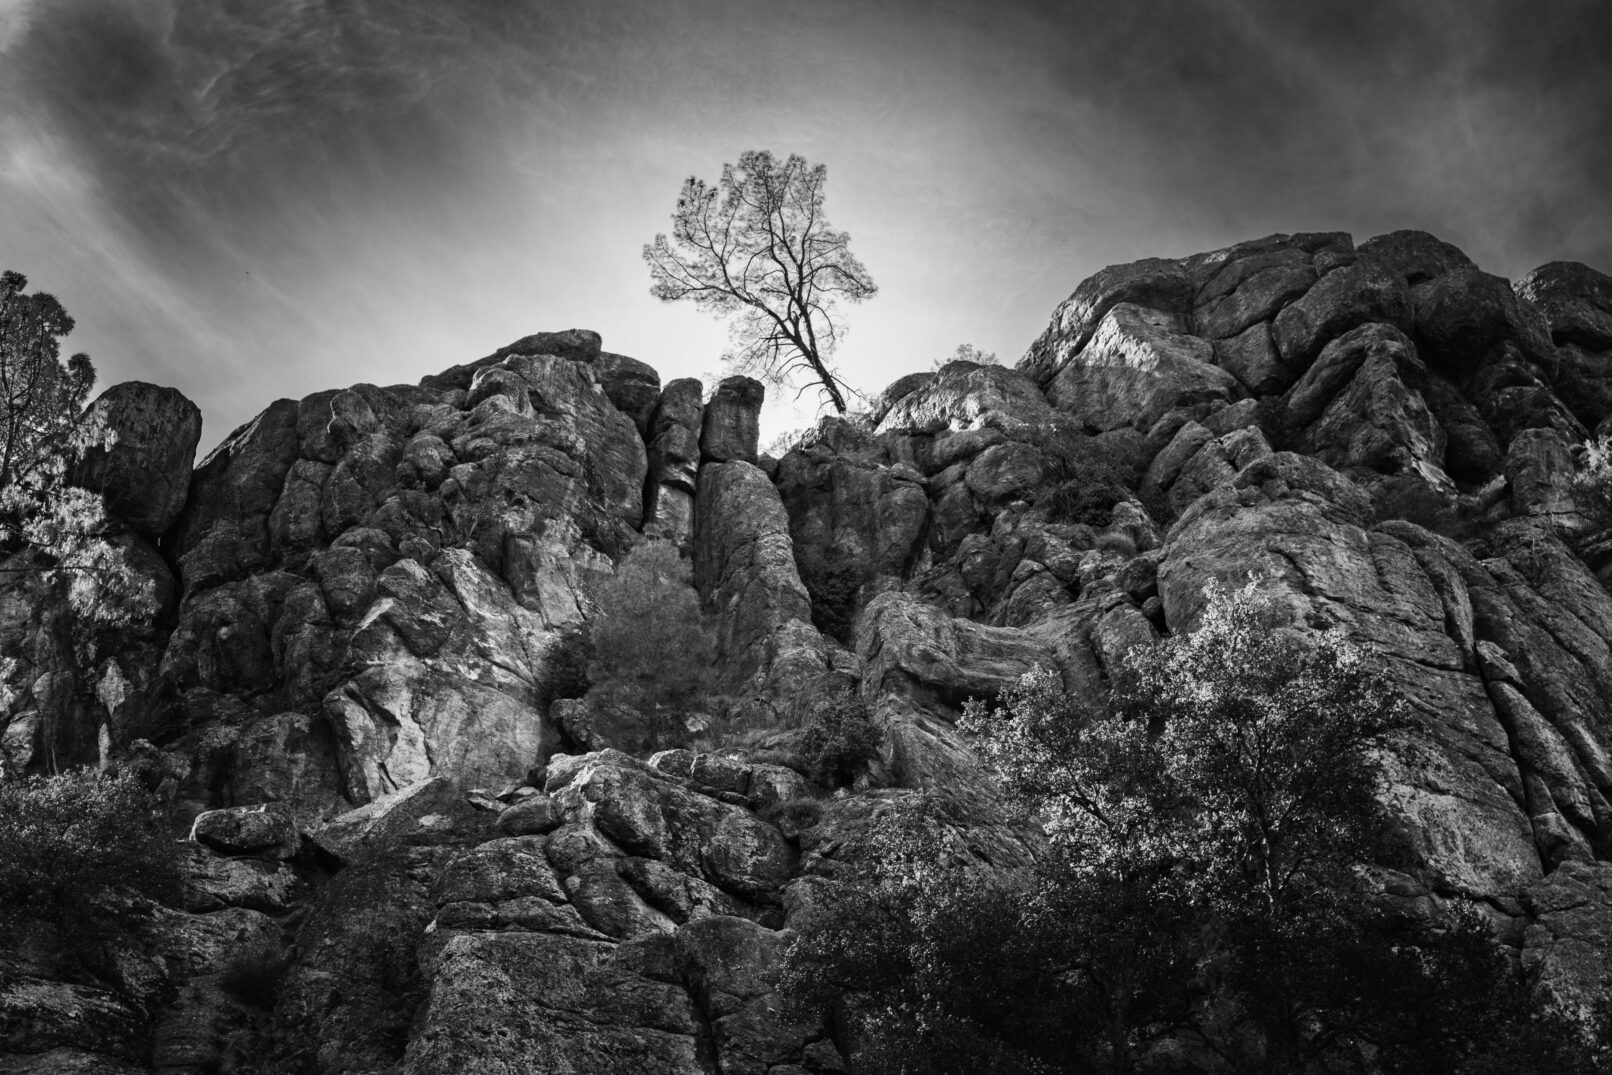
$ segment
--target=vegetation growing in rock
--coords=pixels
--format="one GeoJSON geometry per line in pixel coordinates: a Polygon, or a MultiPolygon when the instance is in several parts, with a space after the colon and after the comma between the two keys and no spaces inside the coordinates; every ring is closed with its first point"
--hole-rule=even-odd
{"type": "Polygon", "coordinates": [[[672,236],[660,235],[642,251],[653,279],[652,296],[667,302],[688,300],[720,317],[732,317],[730,350],[723,358],[737,369],[780,387],[798,374],[820,391],[839,414],[847,411],[846,386],[830,362],[844,330],[837,308],[840,302],[858,303],[874,296],[878,290],[867,270],[849,250],[849,235],[831,229],[823,210],[826,169],[793,154],[781,162],[769,151],[748,151],[734,164],[726,164],[715,186],[692,176],[684,182],[674,213],[672,236]]]}
{"type": "Polygon", "coordinates": [[[942,358],[935,359],[931,365],[931,370],[939,370],[954,362],[965,362],[981,365],[996,366],[1001,365],[999,357],[993,352],[986,352],[972,344],[964,343],[958,345],[953,353],[942,358]]]}
{"type": "Polygon", "coordinates": [[[1572,482],[1572,490],[1575,506],[1589,521],[1590,527],[1585,536],[1585,541],[1593,541],[1612,536],[1612,434],[1587,441],[1582,447],[1582,460],[1572,482]]]}
{"type": "Polygon", "coordinates": [[[26,294],[27,278],[9,270],[0,274],[0,555],[8,557],[0,567],[0,577],[42,587],[35,591],[56,607],[66,608],[74,646],[83,656],[95,631],[153,617],[159,607],[153,580],[131,571],[124,550],[114,537],[101,496],[70,484],[69,469],[88,449],[106,447],[107,431],[93,432],[78,421],[96,376],[88,355],[76,354],[64,361],[60,358],[60,340],[74,329],[74,322],[54,297],[42,292],[26,294]]]}
{"type": "Polygon", "coordinates": [[[1373,1055],[1381,1070],[1474,1073],[1504,1071],[1595,1071],[1595,1041],[1569,1020],[1531,1008],[1524,978],[1502,957],[1482,922],[1459,914],[1438,928],[1408,928],[1369,900],[1354,879],[1381,835],[1373,756],[1392,747],[1401,712],[1365,654],[1335,633],[1306,637],[1284,630],[1251,586],[1232,594],[1214,593],[1199,631],[1130,654],[1106,708],[1085,707],[1043,668],[1025,675],[993,713],[974,703],[965,718],[1013,802],[1046,834],[1047,852],[1035,867],[1015,874],[983,868],[949,836],[947,818],[930,805],[900,815],[874,835],[865,875],[805,932],[790,952],[789,979],[796,991],[821,999],[845,993],[841,1010],[861,1041],[860,1071],[917,1072],[1024,1070],[1123,1073],[1156,1068],[1170,1054],[1197,1068],[1300,1075],[1373,1055]]]}
{"type": "Polygon", "coordinates": [[[801,751],[806,757],[812,778],[829,787],[845,786],[852,783],[878,755],[881,738],[868,705],[850,690],[831,689],[810,703],[809,717],[801,741],[801,751]]]}
{"type": "Polygon", "coordinates": [[[686,731],[685,718],[706,698],[711,686],[716,646],[715,631],[704,615],[691,580],[691,567],[670,541],[649,541],[637,547],[619,564],[615,574],[594,586],[591,595],[595,611],[590,623],[592,658],[588,668],[590,705],[627,705],[646,717],[651,748],[656,749],[678,741],[686,731]]]}
{"type": "Polygon", "coordinates": [[[1114,505],[1129,495],[1124,468],[1121,461],[1111,448],[1084,434],[1066,432],[1049,435],[1043,447],[1047,454],[1049,478],[1053,487],[1046,501],[1049,518],[1052,522],[1104,526],[1109,522],[1114,505]]]}
{"type": "Polygon", "coordinates": [[[63,935],[89,945],[107,929],[122,928],[116,896],[131,895],[164,902],[178,896],[181,876],[173,842],[154,798],[130,774],[110,775],[83,768],[51,776],[0,779],[0,925],[9,926],[30,922],[62,926],[63,935]]]}
{"type": "Polygon", "coordinates": [[[63,364],[60,358],[60,338],[70,333],[75,323],[53,296],[42,292],[26,295],[27,278],[18,272],[0,272],[0,488],[8,492],[30,486],[49,454],[44,450],[66,439],[94,381],[95,373],[87,354],[75,354],[63,364]]]}

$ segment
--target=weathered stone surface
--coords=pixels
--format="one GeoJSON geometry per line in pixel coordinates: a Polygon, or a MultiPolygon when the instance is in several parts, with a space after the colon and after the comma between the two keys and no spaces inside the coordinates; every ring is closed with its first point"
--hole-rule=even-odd
{"type": "Polygon", "coordinates": [[[1123,302],[1162,313],[1176,331],[1184,331],[1196,288],[1187,271],[1178,262],[1157,258],[1108,267],[1081,283],[1055,311],[1047,328],[1031,346],[1016,368],[1044,386],[1085,346],[1097,330],[1100,323],[1113,307],[1123,302]]]}
{"type": "Polygon", "coordinates": [[[562,817],[560,810],[547,795],[538,794],[509,806],[500,813],[497,822],[499,830],[509,836],[540,834],[551,831],[559,825],[562,817]]]}
{"type": "Polygon", "coordinates": [[[1406,288],[1399,277],[1369,259],[1362,259],[1326,274],[1301,298],[1284,309],[1273,321],[1273,337],[1282,360],[1289,368],[1302,374],[1329,341],[1353,328],[1373,321],[1404,328],[1410,324],[1411,312],[1406,288]]]}
{"type": "Polygon", "coordinates": [[[430,1075],[451,1070],[469,1075],[563,1070],[581,1075],[609,1075],[628,1070],[683,1075],[707,1075],[699,1044],[700,1019],[689,995],[676,985],[644,978],[612,944],[547,934],[466,932],[452,937],[433,962],[431,990],[403,1062],[404,1075],[430,1075]]]}
{"type": "Polygon", "coordinates": [[[248,855],[274,859],[290,859],[300,848],[301,840],[294,817],[289,810],[264,805],[230,808],[205,812],[196,818],[191,829],[190,839],[227,855],[248,855]]]}
{"type": "Polygon", "coordinates": [[[295,1057],[312,1057],[327,1070],[374,1072],[398,1070],[422,996],[420,949],[437,909],[429,894],[434,875],[448,852],[445,848],[375,844],[376,857],[344,868],[325,885],[296,932],[296,956],[279,982],[275,1008],[274,1054],[286,1062],[295,1057]]]}
{"type": "Polygon", "coordinates": [[[346,863],[370,863],[396,846],[406,844],[430,844],[448,841],[463,831],[487,831],[488,820],[465,804],[453,780],[438,776],[409,785],[330,820],[307,834],[321,849],[346,863]]]}
{"type": "MultiPolygon", "coordinates": [[[[1055,668],[1080,705],[1100,706],[1126,652],[1195,626],[1211,579],[1235,587],[1256,571],[1297,632],[1336,626],[1366,646],[1411,710],[1408,763],[1385,756],[1383,797],[1394,820],[1399,886],[1425,904],[1472,897],[1502,915],[1544,988],[1574,1003],[1600,980],[1607,884],[1596,859],[1612,842],[1612,596],[1571,544],[1570,448],[1612,410],[1599,274],[1546,266],[1510,295],[1452,248],[1420,233],[1393,233],[1354,249],[1346,236],[1273,236],[1195,257],[1114,267],[1080,287],[1018,371],[960,363],[897,381],[866,422],[830,419],[768,466],[702,461],[700,388],[603,352],[593,333],[541,334],[410,388],[361,385],[274,405],[204,462],[161,554],[133,530],[109,535],[150,586],[150,621],[102,635],[82,657],[69,621],[40,588],[0,586],[0,678],[8,699],[0,739],[8,767],[111,757],[232,854],[284,854],[226,826],[268,803],[317,844],[291,863],[189,849],[189,911],[152,911],[170,937],[139,996],[178,998],[167,1014],[40,967],[4,982],[0,1027],[28,1026],[39,1056],[89,1064],[86,1042],[175,1071],[207,1064],[217,1041],[261,1066],[360,1071],[691,1070],[800,1075],[844,1066],[824,1028],[796,1024],[771,990],[782,927],[809,920],[816,886],[842,876],[884,811],[930,787],[966,812],[955,824],[958,853],[1004,867],[1034,854],[999,807],[954,719],[964,700],[994,696],[1036,662],[1055,668]],[[587,594],[643,529],[690,545],[703,597],[720,622],[725,710],[702,733],[718,744],[637,761],[618,752],[554,755],[589,740],[574,720],[579,638],[592,611],[587,594]],[[783,765],[747,761],[727,732],[806,772],[792,721],[829,682],[854,686],[872,710],[882,755],[832,795],[783,765]],[[1109,427],[1098,440],[1124,493],[1103,530],[1055,520],[1053,490],[1071,491],[1070,462],[1048,452],[1078,425],[1109,427]],[[222,959],[296,930],[271,1034],[260,1041],[216,983],[222,959]],[[1426,518],[1458,542],[1402,519],[1375,522],[1408,471],[1461,516],[1426,518]],[[813,562],[854,574],[834,641],[818,634],[807,589],[813,562]],[[1141,360],[1101,392],[1064,394],[1100,351],[1141,360]],[[1076,421],[1049,406],[1037,377],[1061,404],[1091,410],[1076,421]],[[1175,390],[1171,370],[1206,378],[1204,390],[1175,390]]],[[[755,438],[739,419],[714,439],[753,459],[755,438]]]]}
{"type": "Polygon", "coordinates": [[[1065,363],[1047,388],[1049,402],[1083,426],[1098,431],[1128,426],[1145,431],[1173,407],[1219,399],[1230,401],[1240,389],[1236,378],[1213,363],[1214,353],[1208,341],[1174,331],[1168,318],[1141,307],[1123,303],[1110,309],[1085,346],[1065,363]]]}
{"type": "MultiPolygon", "coordinates": [[[[788,1007],[773,991],[773,976],[787,942],[780,934],[742,918],[718,916],[702,918],[680,929],[675,937],[677,964],[711,1029],[721,1072],[763,1075],[801,1057],[804,1047],[817,1028],[810,1021],[782,1019],[788,1007]]],[[[831,1063],[838,1067],[839,1056],[830,1050],[831,1063]]]]}
{"type": "Polygon", "coordinates": [[[1307,254],[1296,247],[1282,247],[1230,260],[1216,272],[1198,293],[1193,314],[1193,325],[1197,334],[1212,340],[1236,336],[1252,327],[1273,317],[1289,302],[1302,296],[1316,282],[1316,273],[1307,254]]]}
{"type": "Polygon", "coordinates": [[[936,371],[923,371],[904,375],[886,387],[872,402],[869,409],[869,419],[876,426],[881,422],[893,406],[902,399],[931,382],[936,377],[936,371]]]}
{"type": "Polygon", "coordinates": [[[1537,350],[1547,343],[1527,321],[1507,280],[1470,268],[1459,268],[1416,285],[1410,292],[1416,337],[1423,357],[1433,367],[1459,374],[1471,370],[1492,347],[1509,340],[1523,340],[1526,350],[1537,350]]]}
{"type": "Polygon", "coordinates": [[[582,767],[568,784],[552,791],[570,815],[574,809],[586,813],[597,830],[630,854],[660,860],[740,896],[753,899],[776,891],[790,875],[795,857],[776,829],[758,820],[746,809],[689,791],[646,768],[614,762],[607,752],[582,767]]]}
{"type": "Polygon", "coordinates": [[[1443,470],[1445,434],[1417,390],[1426,380],[1426,372],[1413,353],[1377,336],[1364,348],[1364,357],[1353,377],[1303,435],[1303,441],[1321,460],[1341,469],[1365,468],[1386,473],[1415,473],[1437,488],[1450,484],[1443,470]]]}
{"type": "Polygon", "coordinates": [[[1401,230],[1374,237],[1359,245],[1359,253],[1397,273],[1409,287],[1456,270],[1474,268],[1469,258],[1457,248],[1425,232],[1412,230],[1401,230]]]}
{"type": "Polygon", "coordinates": [[[79,425],[92,444],[71,470],[72,483],[102,494],[111,513],[149,537],[159,537],[174,523],[184,505],[202,425],[201,411],[179,391],[132,380],[112,386],[90,405],[79,425]]]}
{"type": "Polygon", "coordinates": [[[927,434],[993,428],[1012,434],[1049,421],[1054,414],[1034,382],[1023,373],[1001,367],[958,363],[949,365],[894,402],[875,429],[880,433],[927,434]]]}
{"type": "Polygon", "coordinates": [[[889,459],[876,449],[838,451],[822,442],[805,451],[791,451],[780,461],[775,483],[788,515],[796,560],[808,584],[811,572],[837,567],[864,586],[879,577],[903,578],[920,551],[931,508],[920,476],[905,467],[885,465],[889,459]]]}
{"type": "Polygon", "coordinates": [[[723,379],[705,409],[700,436],[700,452],[703,461],[719,463],[740,461],[754,464],[757,460],[759,435],[759,415],[765,396],[764,386],[752,377],[736,376],[723,379]]]}
{"type": "Polygon", "coordinates": [[[730,692],[774,709],[783,708],[799,684],[800,666],[827,668],[828,660],[823,641],[811,627],[811,600],[799,576],[789,533],[789,519],[775,487],[757,467],[743,462],[708,464],[701,470],[697,501],[694,579],[707,608],[715,612],[722,682],[730,692]]]}
{"type": "Polygon", "coordinates": [[[1516,294],[1534,305],[1544,314],[1552,337],[1558,344],[1573,344],[1592,351],[1612,351],[1612,278],[1579,262],[1550,262],[1533,270],[1516,282],[1516,294]]]}
{"type": "Polygon", "coordinates": [[[648,364],[627,356],[603,352],[595,363],[601,385],[613,405],[631,418],[642,436],[647,436],[651,419],[661,395],[661,386],[658,372],[648,364]]]}
{"type": "Polygon", "coordinates": [[[178,521],[174,541],[182,579],[187,595],[220,582],[235,579],[269,563],[268,517],[278,499],[287,473],[298,455],[297,403],[280,399],[224,441],[199,466],[192,476],[189,497],[178,521]]]}
{"type": "Polygon", "coordinates": [[[1278,353],[1268,324],[1261,322],[1233,337],[1214,340],[1212,346],[1214,363],[1232,374],[1249,391],[1262,396],[1279,393],[1291,384],[1295,375],[1282,362],[1278,353]]]}
{"type": "Polygon", "coordinates": [[[1531,919],[1523,938],[1522,963],[1524,970],[1536,977],[1542,990],[1576,1014],[1587,1017],[1609,969],[1608,951],[1612,951],[1612,868],[1603,862],[1590,863],[1568,862],[1529,889],[1523,899],[1531,919]]]}
{"type": "Polygon", "coordinates": [[[1555,429],[1528,429],[1517,434],[1508,448],[1505,461],[1505,473],[1513,512],[1518,515],[1544,516],[1559,520],[1566,526],[1572,526],[1573,500],[1570,483],[1576,468],[1570,444],[1555,429]]]}
{"type": "Polygon", "coordinates": [[[203,847],[191,845],[184,860],[185,887],[184,904],[187,910],[206,913],[229,907],[239,907],[274,915],[284,914],[308,894],[308,886],[291,867],[282,863],[256,858],[227,858],[203,847]]]}

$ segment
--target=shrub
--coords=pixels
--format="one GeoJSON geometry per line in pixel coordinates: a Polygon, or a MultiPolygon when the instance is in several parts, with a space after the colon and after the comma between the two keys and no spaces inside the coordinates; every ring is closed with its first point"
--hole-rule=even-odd
{"type": "Polygon", "coordinates": [[[9,925],[24,921],[47,922],[66,927],[68,935],[86,939],[110,926],[103,904],[106,896],[123,891],[158,901],[176,900],[181,891],[181,873],[173,839],[163,823],[158,802],[130,773],[112,776],[85,769],[61,774],[0,781],[0,924],[9,925]]]}
{"type": "Polygon", "coordinates": [[[814,703],[802,740],[801,748],[809,763],[812,778],[827,786],[847,786],[878,756],[881,737],[866,703],[848,690],[834,689],[814,703]]]}
{"type": "Polygon", "coordinates": [[[691,568],[669,541],[650,541],[633,550],[620,564],[615,574],[596,585],[591,595],[595,612],[590,625],[593,658],[588,667],[589,702],[625,704],[641,712],[649,723],[649,749],[658,749],[683,733],[681,718],[705,699],[711,686],[716,646],[715,631],[704,616],[691,581],[691,568]]]}
{"type": "Polygon", "coordinates": [[[1377,756],[1393,747],[1403,705],[1384,687],[1377,664],[1338,633],[1295,635],[1250,586],[1234,594],[1213,590],[1199,630],[1133,651],[1122,663],[1107,707],[1067,693],[1058,675],[1040,667],[1003,692],[1002,709],[970,704],[960,727],[974,734],[1010,799],[1046,836],[1045,852],[1024,869],[983,869],[968,835],[932,811],[876,813],[870,820],[871,855],[840,847],[853,882],[830,889],[785,956],[784,988],[843,1013],[857,1070],[907,1075],[999,1071],[1171,1071],[1167,1056],[1185,1042],[1211,1049],[1229,1070],[1291,1075],[1361,1069],[1360,1056],[1373,1056],[1370,1070],[1475,1075],[1593,1072],[1604,1047],[1593,1032],[1533,1005],[1526,986],[1476,916],[1453,915],[1438,929],[1390,933],[1357,881],[1383,820],[1375,796],[1377,756]]]}
{"type": "Polygon", "coordinates": [[[1095,543],[1095,549],[1127,558],[1135,556],[1137,552],[1136,542],[1130,535],[1123,533],[1105,533],[1098,536],[1095,543]]]}
{"type": "Polygon", "coordinates": [[[1128,496],[1124,462],[1113,449],[1084,434],[1067,431],[1050,431],[1044,435],[1042,446],[1047,458],[1046,473],[1055,486],[1046,499],[1049,521],[1063,523],[1082,523],[1094,526],[1107,525],[1114,505],[1128,496]]]}
{"type": "Polygon", "coordinates": [[[1582,459],[1571,486],[1576,508],[1589,520],[1590,526],[1586,538],[1605,536],[1612,531],[1612,433],[1587,441],[1582,447],[1582,459]]]}

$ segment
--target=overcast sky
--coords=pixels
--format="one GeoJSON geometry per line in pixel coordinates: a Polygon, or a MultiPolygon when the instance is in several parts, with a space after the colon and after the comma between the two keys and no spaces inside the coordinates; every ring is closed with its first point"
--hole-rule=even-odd
{"type": "MultiPolygon", "coordinates": [[[[1600,2],[1163,0],[962,3],[472,0],[0,0],[0,263],[56,295],[79,322],[68,347],[92,353],[104,386],[131,377],[177,386],[203,407],[207,448],[273,399],[356,382],[407,383],[536,331],[586,326],[669,378],[718,372],[724,327],[691,307],[653,301],[640,247],[667,226],[680,184],[758,147],[828,165],[827,210],[882,289],[852,311],[838,363],[852,384],[868,392],[969,342],[1014,362],[1077,282],[1105,264],[1205,250],[1276,231],[1426,229],[1462,247],[1485,269],[1510,277],[1559,258],[1612,270],[1612,5],[1600,2]]],[[[768,433],[810,419],[771,412],[768,433]]]]}

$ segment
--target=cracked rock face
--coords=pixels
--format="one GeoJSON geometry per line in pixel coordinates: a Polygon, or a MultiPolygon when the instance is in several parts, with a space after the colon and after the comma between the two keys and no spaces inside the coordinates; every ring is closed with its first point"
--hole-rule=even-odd
{"type": "MultiPolygon", "coordinates": [[[[1079,706],[1100,707],[1125,652],[1196,625],[1211,581],[1236,587],[1254,572],[1297,630],[1339,629],[1376,653],[1414,718],[1405,734],[1413,764],[1385,763],[1382,797],[1395,818],[1395,864],[1384,884],[1416,915],[1473,903],[1498,920],[1545,991],[1577,1004],[1603,974],[1612,835],[1612,559],[1574,544],[1584,524],[1570,493],[1575,443],[1612,422],[1612,280],[1584,266],[1553,262],[1510,287],[1431,235],[1400,231],[1359,244],[1340,234],[1276,235],[1203,254],[1109,267],[1078,286],[1014,370],[962,362],[902,378],[879,396],[867,422],[828,419],[778,461],[756,457],[759,384],[732,377],[702,406],[701,387],[607,352],[594,332],[539,333],[413,386],[360,386],[272,404],[194,470],[180,510],[123,504],[119,546],[152,586],[149,621],[97,640],[86,664],[52,595],[22,586],[0,590],[0,646],[8,695],[0,748],[18,769],[118,752],[196,828],[188,915],[231,913],[218,928],[290,942],[288,971],[252,1042],[311,1071],[831,1072],[845,1063],[820,1021],[788,1013],[772,989],[787,934],[855,864],[861,834],[922,788],[967,807],[954,832],[959,852],[1005,869],[1030,861],[1036,841],[1001,810],[956,722],[966,700],[991,697],[1036,664],[1056,670],[1079,706]],[[675,749],[641,759],[565,732],[566,664],[591,612],[586,590],[644,535],[685,548],[719,639],[718,679],[734,728],[778,751],[675,749]],[[811,784],[787,751],[806,702],[830,687],[854,690],[873,715],[881,750],[837,796],[811,784]],[[782,808],[802,799],[822,820],[797,827],[782,808]]],[[[173,918],[185,1006],[165,1014],[119,987],[33,966],[39,1027],[29,1063],[128,1066],[159,1024],[173,1058],[241,1016],[216,990],[218,935],[173,918]],[[75,1004],[122,1045],[97,1051],[63,1021],[75,1004]]],[[[184,422],[128,419],[143,460],[183,454],[184,422]]]]}

